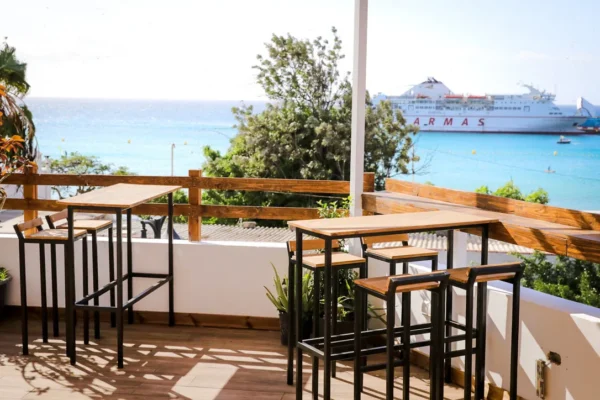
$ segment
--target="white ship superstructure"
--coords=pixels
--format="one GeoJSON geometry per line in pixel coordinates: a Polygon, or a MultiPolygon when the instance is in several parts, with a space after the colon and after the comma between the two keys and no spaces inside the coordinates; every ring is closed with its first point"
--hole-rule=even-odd
{"type": "Polygon", "coordinates": [[[382,94],[375,95],[374,102],[389,100],[394,108],[402,111],[407,123],[419,126],[421,131],[443,131],[489,133],[582,133],[577,128],[589,118],[594,117],[594,107],[581,97],[577,102],[577,111],[570,116],[554,104],[555,95],[537,89],[530,85],[522,85],[530,91],[525,94],[509,94],[501,95],[493,94],[479,95],[455,94],[445,85],[434,78],[429,78],[423,83],[416,85],[400,96],[386,96],[382,94]]]}

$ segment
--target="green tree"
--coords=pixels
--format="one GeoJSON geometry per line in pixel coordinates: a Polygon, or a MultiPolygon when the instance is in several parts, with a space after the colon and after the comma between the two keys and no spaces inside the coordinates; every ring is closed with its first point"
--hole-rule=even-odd
{"type": "Polygon", "coordinates": [[[544,204],[549,204],[549,196],[547,191],[541,188],[531,192],[525,196],[521,191],[518,186],[517,187],[512,179],[504,185],[498,188],[496,191],[492,192],[488,186],[486,185],[481,186],[475,190],[476,193],[490,195],[535,203],[544,204]]]}
{"type": "MultiPolygon", "coordinates": [[[[312,41],[298,39],[289,35],[275,36],[266,44],[267,56],[258,55],[257,80],[271,102],[262,113],[255,113],[251,105],[232,109],[237,122],[238,133],[231,141],[230,147],[224,155],[208,146],[204,150],[206,161],[202,169],[207,176],[347,180],[350,173],[350,161],[352,90],[347,74],[340,74],[338,64],[344,57],[341,51],[341,42],[334,28],[332,41],[319,37],[312,41]]],[[[382,189],[384,178],[395,174],[408,172],[407,164],[412,160],[410,150],[418,127],[407,125],[399,110],[393,110],[389,102],[381,102],[375,108],[367,95],[366,104],[365,170],[376,173],[376,186],[382,189]]],[[[308,198],[292,194],[251,192],[244,193],[207,191],[204,200],[208,203],[246,205],[299,206],[313,206],[317,198],[308,198]]]]}
{"type": "MultiPolygon", "coordinates": [[[[69,153],[65,152],[57,159],[50,159],[49,166],[51,173],[61,174],[84,175],[135,175],[127,167],[121,166],[116,168],[111,164],[101,162],[97,156],[88,156],[75,152],[69,153]]],[[[92,191],[97,188],[91,186],[80,185],[74,188],[67,186],[54,186],[50,189],[62,199],[76,194],[80,194],[92,191]]]]}
{"type": "Polygon", "coordinates": [[[20,95],[25,95],[29,91],[30,86],[26,80],[26,74],[27,64],[20,61],[16,55],[16,49],[10,46],[5,42],[0,50],[0,82],[7,88],[9,92],[20,95]]]}
{"type": "Polygon", "coordinates": [[[27,108],[22,99],[29,91],[30,86],[26,80],[26,74],[27,64],[20,61],[16,55],[16,49],[10,46],[5,42],[0,49],[0,137],[11,137],[15,135],[21,136],[24,140],[22,148],[19,152],[30,161],[34,161],[37,155],[37,148],[35,140],[35,128],[31,111],[27,108]]]}
{"type": "Polygon", "coordinates": [[[497,189],[493,194],[493,195],[506,198],[518,200],[523,200],[525,199],[523,195],[518,186],[515,185],[512,179],[504,185],[497,189]]]}
{"type": "Polygon", "coordinates": [[[575,301],[596,307],[600,307],[600,265],[564,256],[557,256],[555,263],[548,261],[543,253],[536,251],[531,256],[514,254],[525,262],[525,267],[522,284],[526,287],[556,296],[575,301]]]}
{"type": "Polygon", "coordinates": [[[487,185],[483,185],[476,189],[475,188],[475,193],[482,194],[491,195],[492,193],[488,186],[487,185]]]}

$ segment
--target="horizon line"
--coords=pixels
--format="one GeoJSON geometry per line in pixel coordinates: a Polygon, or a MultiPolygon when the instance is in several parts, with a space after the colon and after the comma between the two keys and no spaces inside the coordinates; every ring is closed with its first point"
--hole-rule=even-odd
{"type": "Polygon", "coordinates": [[[217,102],[215,101],[228,102],[268,102],[271,100],[258,98],[250,99],[217,99],[195,98],[148,98],[126,97],[121,98],[101,97],[84,97],[62,96],[43,96],[27,95],[22,98],[23,100],[30,99],[37,100],[35,99],[44,100],[96,100],[129,101],[163,101],[167,102],[171,101],[176,102],[181,102],[186,101],[193,102],[210,101],[217,102]]]}

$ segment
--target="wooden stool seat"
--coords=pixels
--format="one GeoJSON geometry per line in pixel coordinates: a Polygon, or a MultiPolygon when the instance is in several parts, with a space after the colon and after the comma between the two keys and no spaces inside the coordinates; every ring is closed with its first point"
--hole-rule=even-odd
{"type": "Polygon", "coordinates": [[[422,257],[430,257],[439,255],[437,251],[417,247],[409,246],[401,246],[403,247],[381,248],[370,248],[366,251],[366,255],[372,255],[389,260],[401,260],[417,258],[422,257]]]}
{"type": "MultiPolygon", "coordinates": [[[[83,229],[87,231],[97,231],[112,225],[112,220],[89,220],[83,219],[81,220],[74,220],[74,229],[83,229]]],[[[61,224],[56,227],[58,229],[68,229],[68,222],[66,222],[61,224]]]]}
{"type": "MultiPolygon", "coordinates": [[[[48,229],[40,231],[28,235],[24,238],[29,239],[40,239],[49,240],[64,241],[68,240],[68,230],[62,229],[48,229]]],[[[74,231],[74,237],[78,237],[81,236],[86,235],[87,231],[78,229],[74,231]]]]}
{"type": "MultiPolygon", "coordinates": [[[[369,289],[384,295],[388,294],[389,284],[391,279],[394,278],[406,276],[412,276],[410,275],[395,275],[397,276],[374,277],[376,278],[359,279],[354,281],[355,285],[369,289]]],[[[396,288],[396,293],[401,293],[422,290],[428,290],[437,288],[441,284],[438,282],[427,282],[423,283],[402,285],[396,288]]]]}
{"type": "MultiPolygon", "coordinates": [[[[351,254],[338,252],[339,253],[332,253],[332,265],[333,267],[345,265],[360,264],[364,264],[366,259],[352,255],[351,254]]],[[[303,264],[314,268],[324,268],[325,264],[325,254],[318,254],[316,255],[303,255],[302,260],[303,264]]],[[[295,261],[296,257],[294,255],[291,260],[295,261]]]]}
{"type": "MultiPolygon", "coordinates": [[[[450,275],[450,283],[455,282],[464,284],[468,283],[471,267],[464,267],[466,268],[461,268],[446,270],[450,275]]],[[[487,275],[477,275],[474,282],[485,282],[502,280],[511,279],[515,277],[515,272],[508,272],[506,273],[499,273],[487,275]]],[[[511,266],[515,263],[508,263],[507,266],[511,266]]],[[[498,264],[494,266],[502,265],[503,264],[498,264]]]]}

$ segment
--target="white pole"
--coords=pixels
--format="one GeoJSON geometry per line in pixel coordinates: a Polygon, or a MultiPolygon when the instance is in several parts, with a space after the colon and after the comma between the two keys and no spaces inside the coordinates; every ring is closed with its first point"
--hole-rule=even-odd
{"type": "MultiPolygon", "coordinates": [[[[367,28],[368,12],[368,0],[355,0],[353,71],[352,115],[351,138],[350,194],[353,200],[350,211],[350,216],[358,216],[362,215],[362,202],[364,167],[365,113],[366,85],[367,28]]],[[[354,253],[359,251],[359,246],[357,241],[350,241],[350,251],[354,253]]]]}
{"type": "Polygon", "coordinates": [[[362,204],[361,197],[363,190],[364,162],[365,113],[366,85],[366,68],[367,34],[368,0],[355,0],[354,43],[353,82],[352,107],[351,146],[350,187],[350,194],[353,200],[350,212],[352,216],[358,216],[362,215],[362,204]]]}
{"type": "Polygon", "coordinates": [[[171,148],[171,176],[174,176],[174,155],[175,143],[172,143],[171,148]]]}

